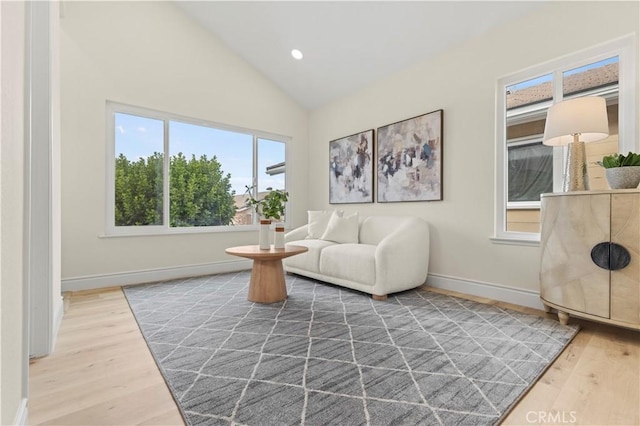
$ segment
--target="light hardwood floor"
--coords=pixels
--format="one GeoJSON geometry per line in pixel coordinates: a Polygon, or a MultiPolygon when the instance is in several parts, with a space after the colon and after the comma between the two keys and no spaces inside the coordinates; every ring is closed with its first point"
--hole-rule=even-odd
{"type": "Polygon", "coordinates": [[[67,304],[54,353],[47,357],[34,360],[30,363],[29,398],[29,424],[82,425],[119,425],[144,424],[183,425],[182,418],[162,377],[148,349],[121,289],[117,287],[97,292],[80,292],[67,295],[67,304]]]}
{"type": "MultiPolygon", "coordinates": [[[[54,353],[48,357],[31,361],[30,368],[29,424],[84,425],[129,425],[133,424],[182,425],[183,421],[141,334],[120,288],[112,288],[97,291],[67,294],[67,306],[54,353]]],[[[640,332],[573,319],[584,328],[504,421],[504,425],[557,424],[601,425],[640,425],[640,332]]],[[[545,317],[545,312],[435,289],[432,290],[545,317]]]]}

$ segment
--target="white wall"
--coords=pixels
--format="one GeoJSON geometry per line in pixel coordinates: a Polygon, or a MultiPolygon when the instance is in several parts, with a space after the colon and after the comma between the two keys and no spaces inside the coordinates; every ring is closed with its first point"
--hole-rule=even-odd
{"type": "Polygon", "coordinates": [[[421,216],[431,223],[431,247],[430,280],[439,281],[443,278],[458,278],[464,290],[473,293],[479,282],[522,289],[531,294],[538,290],[539,247],[500,245],[489,241],[494,231],[495,163],[495,91],[498,78],[537,64],[634,32],[639,32],[638,2],[552,2],[529,15],[484,35],[434,58],[377,83],[362,91],[314,111],[310,115],[309,174],[318,178],[309,180],[309,209],[333,208],[328,203],[328,141],[439,109],[444,109],[444,201],[381,204],[341,205],[347,211],[358,211],[364,215],[383,214],[398,215],[409,214],[421,216]]]}
{"type": "Polygon", "coordinates": [[[444,112],[444,201],[436,202],[342,205],[345,210],[371,214],[416,214],[431,222],[431,279],[453,278],[467,286],[470,293],[479,282],[511,287],[533,294],[538,290],[539,247],[509,246],[492,243],[495,188],[495,87],[498,77],[634,32],[638,34],[638,2],[553,2],[524,17],[322,108],[308,113],[169,2],[68,2],[62,22],[62,265],[63,289],[94,280],[102,285],[118,284],[118,274],[195,265],[214,265],[234,259],[222,254],[226,246],[254,243],[257,238],[253,232],[113,238],[104,238],[105,208],[105,121],[104,104],[106,99],[293,137],[289,175],[293,199],[293,224],[305,223],[307,209],[333,208],[328,203],[328,141],[442,108],[444,112]]]}
{"type": "MultiPolygon", "coordinates": [[[[224,254],[224,247],[257,242],[257,233],[245,232],[114,238],[101,238],[105,231],[105,101],[109,100],[292,137],[288,175],[292,199],[292,218],[298,224],[306,219],[307,191],[307,112],[215,38],[190,19],[171,2],[65,2],[61,41],[62,162],[62,273],[64,289],[93,278],[126,272],[209,264],[238,259],[224,254]]],[[[101,284],[118,283],[108,279],[101,284]]]]}
{"type": "Polygon", "coordinates": [[[25,325],[23,318],[24,292],[23,272],[24,192],[24,86],[25,8],[24,2],[0,2],[1,36],[1,65],[0,78],[1,82],[0,163],[0,322],[0,424],[6,425],[25,421],[26,410],[25,399],[26,392],[24,379],[28,368],[27,356],[24,350],[23,334],[25,325]]]}

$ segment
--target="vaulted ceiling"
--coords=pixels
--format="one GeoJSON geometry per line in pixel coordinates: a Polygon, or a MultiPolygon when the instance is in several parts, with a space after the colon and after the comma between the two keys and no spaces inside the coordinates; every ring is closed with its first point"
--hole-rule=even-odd
{"type": "Polygon", "coordinates": [[[212,32],[231,49],[306,108],[313,109],[365,87],[379,79],[424,60],[519,16],[526,14],[541,6],[542,2],[512,1],[413,1],[407,2],[385,1],[377,2],[363,1],[351,2],[347,1],[321,2],[306,1],[260,2],[230,1],[178,1],[178,5],[191,17],[212,32]],[[300,49],[305,57],[301,60],[295,60],[290,53],[292,49],[300,49]]]}

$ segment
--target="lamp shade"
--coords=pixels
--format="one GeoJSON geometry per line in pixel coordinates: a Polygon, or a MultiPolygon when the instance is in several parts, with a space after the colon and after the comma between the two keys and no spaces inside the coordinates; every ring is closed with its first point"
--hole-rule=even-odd
{"type": "Polygon", "coordinates": [[[607,112],[605,99],[597,96],[587,96],[563,101],[553,105],[549,109],[547,115],[543,140],[543,145],[556,146],[567,145],[574,141],[574,134],[580,135],[580,141],[591,142],[606,138],[609,134],[607,112]]]}

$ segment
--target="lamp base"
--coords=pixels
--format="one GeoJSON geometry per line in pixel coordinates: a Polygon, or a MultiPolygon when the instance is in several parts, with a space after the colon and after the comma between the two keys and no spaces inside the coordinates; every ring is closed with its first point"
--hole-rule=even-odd
{"type": "Polygon", "coordinates": [[[568,144],[568,151],[563,179],[563,192],[589,190],[589,183],[588,179],[586,158],[585,143],[581,141],[576,141],[568,144]]]}

